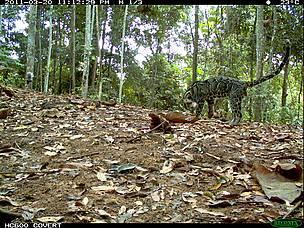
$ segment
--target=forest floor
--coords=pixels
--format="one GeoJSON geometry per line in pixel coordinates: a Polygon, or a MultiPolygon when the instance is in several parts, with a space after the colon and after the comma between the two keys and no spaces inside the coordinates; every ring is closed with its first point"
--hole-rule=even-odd
{"type": "Polygon", "coordinates": [[[193,123],[171,123],[172,133],[166,133],[156,130],[149,132],[151,120],[148,114],[156,111],[129,105],[108,106],[75,97],[45,95],[24,90],[14,89],[14,96],[0,95],[0,109],[7,108],[9,113],[0,120],[0,221],[23,222],[96,223],[255,223],[268,223],[282,217],[303,219],[303,174],[297,169],[285,168],[302,166],[303,132],[302,127],[243,122],[237,126],[231,126],[217,119],[201,119],[193,123]],[[296,170],[289,179],[280,175],[291,170],[296,170]],[[268,189],[275,189],[275,192],[264,192],[268,189]]]}

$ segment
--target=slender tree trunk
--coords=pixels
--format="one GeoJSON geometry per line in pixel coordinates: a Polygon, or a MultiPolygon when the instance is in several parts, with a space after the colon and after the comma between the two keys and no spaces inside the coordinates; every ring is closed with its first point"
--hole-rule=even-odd
{"type": "Polygon", "coordinates": [[[269,59],[269,72],[270,74],[273,70],[273,64],[272,59],[274,54],[275,46],[275,40],[277,36],[276,37],[277,25],[277,15],[276,6],[272,6],[273,16],[273,28],[271,40],[271,48],[269,56],[270,56],[269,59]]]}
{"type": "Polygon", "coordinates": [[[58,41],[59,47],[59,71],[58,82],[56,92],[57,90],[57,94],[61,94],[62,90],[62,84],[61,86],[62,80],[62,66],[63,64],[61,48],[62,50],[62,30],[61,25],[62,27],[61,19],[59,19],[58,30],[59,37],[58,41]]]}
{"type": "Polygon", "coordinates": [[[58,18],[54,17],[53,20],[53,37],[55,38],[54,41],[54,47],[51,48],[54,49],[53,54],[53,74],[51,78],[50,77],[51,86],[50,86],[52,93],[54,93],[56,88],[56,75],[57,67],[58,49],[58,42],[57,44],[58,38],[58,34],[57,30],[58,22],[58,18]]]}
{"type": "Polygon", "coordinates": [[[36,27],[37,7],[36,5],[31,5],[30,8],[29,23],[28,34],[27,58],[26,73],[25,78],[26,86],[31,89],[32,89],[32,83],[34,71],[35,53],[35,45],[36,27]]]}
{"type": "Polygon", "coordinates": [[[289,69],[288,71],[289,65],[289,61],[287,61],[286,65],[284,67],[284,76],[283,80],[282,91],[281,106],[284,107],[286,106],[287,97],[288,93],[287,95],[288,83],[288,75],[289,69]]]}
{"type": "Polygon", "coordinates": [[[125,10],[123,22],[122,39],[121,61],[120,66],[121,66],[120,71],[120,78],[119,91],[119,95],[118,100],[120,104],[122,101],[122,89],[125,78],[123,68],[124,52],[124,44],[125,34],[126,26],[126,22],[128,6],[127,4],[125,7],[125,10]]]}
{"type": "MultiPolygon", "coordinates": [[[[253,47],[251,48],[252,52],[251,50],[250,66],[250,71],[249,75],[250,77],[250,81],[253,81],[254,79],[254,61],[255,63],[254,54],[254,49],[253,47]]],[[[253,99],[251,95],[249,98],[249,107],[248,111],[249,117],[249,121],[252,121],[253,117],[253,99]]]]}
{"type": "Polygon", "coordinates": [[[88,94],[88,84],[89,74],[90,56],[91,38],[91,11],[92,13],[91,5],[87,5],[89,6],[86,6],[86,15],[85,34],[85,41],[84,60],[84,67],[82,81],[82,96],[85,98],[87,98],[88,94]]]}
{"type": "MultiPolygon", "coordinates": [[[[60,67],[61,57],[60,42],[61,30],[60,26],[61,22],[61,18],[59,17],[57,17],[56,35],[56,50],[56,62],[59,67],[59,74],[60,72],[60,67]]],[[[54,76],[53,80],[54,84],[53,86],[53,90],[55,94],[58,94],[59,88],[59,75],[56,68],[56,74],[54,76]]]]}
{"type": "MultiPolygon", "coordinates": [[[[300,119],[300,112],[302,106],[302,110],[303,109],[303,102],[302,104],[301,106],[301,101],[302,103],[303,101],[303,91],[304,87],[303,89],[304,85],[304,56],[302,56],[302,62],[301,73],[301,77],[300,88],[298,96],[298,108],[299,106],[297,114],[298,119],[300,119]],[[302,96],[302,100],[301,98],[302,96]]],[[[303,112],[303,110],[301,111],[303,112]]]]}
{"type": "MultiPolygon", "coordinates": [[[[108,15],[107,11],[108,9],[106,6],[105,11],[105,19],[103,21],[102,36],[100,53],[99,54],[99,60],[100,58],[99,65],[99,91],[98,96],[100,101],[101,100],[103,89],[103,78],[104,70],[102,69],[104,58],[104,48],[105,38],[106,32],[105,34],[107,19],[108,21],[108,15]]],[[[103,10],[103,5],[102,8],[103,10]]]]}
{"type": "Polygon", "coordinates": [[[110,78],[111,67],[112,65],[112,60],[114,45],[111,43],[110,51],[108,59],[107,70],[107,78],[110,78]]]}
{"type": "MultiPolygon", "coordinates": [[[[95,11],[95,7],[97,10],[97,6],[93,5],[91,11],[91,21],[90,36],[92,41],[93,38],[94,30],[95,11]]],[[[95,55],[95,61],[93,65],[93,69],[91,75],[91,83],[90,88],[93,93],[95,90],[95,79],[96,69],[95,62],[97,61],[96,57],[96,53],[95,55]]],[[[98,42],[96,47],[94,44],[95,50],[95,54],[98,47],[98,42]]],[[[90,46],[92,47],[91,41],[90,40],[90,46]]]]}
{"type": "Polygon", "coordinates": [[[3,12],[2,14],[3,8],[2,10],[2,5],[0,5],[0,38],[2,35],[2,16],[3,12]]]}
{"type": "Polygon", "coordinates": [[[70,54],[71,58],[71,68],[70,66],[71,73],[69,74],[71,74],[70,78],[71,76],[70,92],[72,92],[73,93],[75,89],[75,28],[76,10],[76,5],[72,5],[71,23],[71,50],[70,54]]]}
{"type": "MultiPolygon", "coordinates": [[[[94,6],[93,9],[93,11],[96,11],[96,44],[95,59],[92,72],[91,81],[91,87],[92,91],[95,91],[96,72],[97,70],[98,60],[100,56],[100,49],[99,42],[100,38],[99,19],[98,10],[98,6],[94,6]]],[[[92,27],[93,29],[93,26],[92,27]]]]}
{"type": "Polygon", "coordinates": [[[198,23],[199,25],[198,18],[199,6],[197,5],[195,5],[195,26],[194,37],[193,44],[194,48],[193,55],[192,74],[192,83],[194,83],[197,79],[197,64],[198,46],[198,23]]]}
{"type": "Polygon", "coordinates": [[[50,66],[51,57],[52,49],[52,30],[53,26],[52,19],[53,5],[50,6],[49,16],[50,14],[49,19],[49,37],[48,53],[47,64],[46,75],[44,79],[44,93],[47,93],[48,91],[49,82],[50,66]]]}
{"type": "MultiPolygon", "coordinates": [[[[40,39],[40,43],[39,50],[41,51],[40,56],[41,56],[40,63],[41,61],[40,67],[41,65],[39,73],[40,77],[40,91],[43,92],[43,87],[44,77],[43,75],[44,67],[46,63],[43,57],[45,56],[44,49],[42,47],[42,39],[43,41],[45,37],[44,36],[42,33],[39,38],[40,39]]],[[[43,7],[42,14],[42,18],[40,26],[40,31],[44,31],[43,22],[46,21],[46,9],[47,8],[43,7]]]]}
{"type": "MultiPolygon", "coordinates": [[[[256,32],[256,52],[257,57],[256,62],[257,60],[257,66],[256,77],[257,79],[261,77],[262,77],[263,71],[263,62],[264,45],[263,47],[264,35],[263,26],[264,14],[263,9],[264,11],[264,6],[262,5],[258,5],[257,8],[256,32]]],[[[262,110],[263,112],[262,104],[262,100],[260,96],[263,92],[261,85],[257,85],[257,94],[258,96],[255,102],[255,109],[254,111],[255,121],[261,121],[262,119],[262,110]]]]}
{"type": "Polygon", "coordinates": [[[36,86],[34,86],[34,88],[38,88],[39,91],[43,91],[41,90],[42,86],[42,79],[41,81],[42,73],[42,66],[43,64],[42,57],[41,34],[41,30],[42,26],[41,25],[41,21],[43,8],[44,7],[39,5],[37,8],[37,20],[36,31],[37,29],[36,36],[36,40],[38,48],[38,52],[37,57],[38,60],[37,65],[37,75],[36,86]],[[40,89],[39,86],[39,84],[40,85],[40,89]]]}

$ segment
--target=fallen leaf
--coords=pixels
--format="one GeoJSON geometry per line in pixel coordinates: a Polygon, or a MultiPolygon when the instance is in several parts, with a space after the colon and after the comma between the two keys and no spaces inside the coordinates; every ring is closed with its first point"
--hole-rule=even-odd
{"type": "Polygon", "coordinates": [[[115,218],[117,217],[113,216],[104,210],[101,209],[97,211],[99,215],[105,217],[115,218]]]}
{"type": "Polygon", "coordinates": [[[103,181],[101,182],[107,181],[106,173],[102,172],[98,172],[97,174],[97,178],[101,181],[103,181]]]}
{"type": "Polygon", "coordinates": [[[197,116],[187,116],[179,112],[170,112],[164,115],[162,115],[164,118],[170,122],[177,123],[193,123],[199,119],[197,116]]]}
{"type": "Polygon", "coordinates": [[[182,194],[182,198],[184,202],[192,203],[196,203],[197,201],[197,200],[193,198],[197,197],[197,194],[195,194],[191,192],[185,192],[183,193],[182,194]]]}
{"type": "Polygon", "coordinates": [[[59,153],[55,152],[48,151],[44,153],[46,155],[51,156],[55,156],[59,153]]]}
{"type": "Polygon", "coordinates": [[[165,174],[171,172],[173,169],[173,162],[169,160],[166,160],[164,163],[160,172],[161,174],[165,174]]]}
{"type": "Polygon", "coordinates": [[[289,204],[291,203],[301,195],[301,188],[296,185],[296,182],[292,181],[291,180],[284,177],[279,174],[268,169],[262,165],[256,164],[255,165],[256,175],[255,175],[265,194],[266,194],[268,198],[273,200],[278,198],[284,201],[289,204]]]}
{"type": "Polygon", "coordinates": [[[83,201],[82,199],[82,203],[85,207],[87,205],[89,201],[88,197],[84,197],[83,201]]]}
{"type": "Polygon", "coordinates": [[[302,176],[303,175],[302,168],[301,166],[297,164],[285,163],[281,163],[276,166],[275,171],[279,174],[289,179],[294,180],[299,180],[302,176]]]}
{"type": "Polygon", "coordinates": [[[128,164],[119,165],[117,168],[117,172],[121,173],[127,171],[132,170],[136,168],[136,165],[131,163],[126,163],[128,164]]]}
{"type": "Polygon", "coordinates": [[[224,213],[220,212],[215,212],[209,211],[205,209],[199,208],[195,208],[194,210],[199,212],[203,214],[208,214],[216,216],[221,216],[226,217],[224,213]]]}
{"type": "Polygon", "coordinates": [[[45,216],[47,217],[41,217],[36,219],[40,222],[46,223],[49,222],[56,222],[60,221],[63,217],[64,216],[45,216]]]}
{"type": "Polygon", "coordinates": [[[235,203],[225,200],[220,200],[218,201],[210,201],[206,204],[210,207],[213,208],[222,208],[231,206],[235,203]]]}
{"type": "Polygon", "coordinates": [[[84,137],[84,135],[80,134],[78,135],[74,135],[70,137],[70,141],[71,140],[79,139],[84,137]]]}
{"type": "Polygon", "coordinates": [[[115,191],[115,187],[113,186],[109,186],[103,185],[105,186],[99,186],[91,187],[92,190],[97,191],[111,192],[115,191]]]}
{"type": "Polygon", "coordinates": [[[151,193],[151,198],[152,196],[153,201],[157,202],[161,201],[160,200],[159,192],[158,191],[154,191],[156,192],[151,193]]]}

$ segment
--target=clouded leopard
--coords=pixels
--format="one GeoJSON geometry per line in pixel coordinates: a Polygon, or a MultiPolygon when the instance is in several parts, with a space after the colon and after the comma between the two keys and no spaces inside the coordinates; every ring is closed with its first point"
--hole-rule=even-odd
{"type": "Polygon", "coordinates": [[[285,56],[282,62],[276,71],[264,77],[262,77],[251,82],[247,81],[242,81],[235,78],[222,76],[210,78],[205,80],[199,81],[194,82],[187,90],[184,95],[183,100],[184,103],[188,109],[194,109],[197,116],[200,114],[203,108],[205,101],[207,101],[208,105],[208,116],[210,119],[213,115],[214,109],[214,98],[229,97],[230,106],[232,111],[233,118],[230,123],[232,125],[237,125],[240,121],[242,117],[241,108],[241,104],[243,97],[247,95],[246,90],[251,87],[255,86],[261,83],[270,79],[279,74],[283,67],[286,63],[289,57],[289,52],[290,48],[288,43],[285,56]]]}

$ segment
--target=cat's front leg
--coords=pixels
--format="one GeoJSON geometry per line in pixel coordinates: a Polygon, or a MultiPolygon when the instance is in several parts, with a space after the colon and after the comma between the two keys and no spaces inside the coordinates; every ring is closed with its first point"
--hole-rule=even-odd
{"type": "Polygon", "coordinates": [[[207,99],[208,107],[208,118],[212,118],[214,115],[214,99],[209,99],[208,101],[207,99]]]}
{"type": "Polygon", "coordinates": [[[237,97],[238,98],[232,97],[234,98],[230,98],[230,104],[232,112],[233,118],[230,123],[230,125],[235,126],[233,125],[238,125],[242,118],[241,107],[241,98],[237,97]]]}

